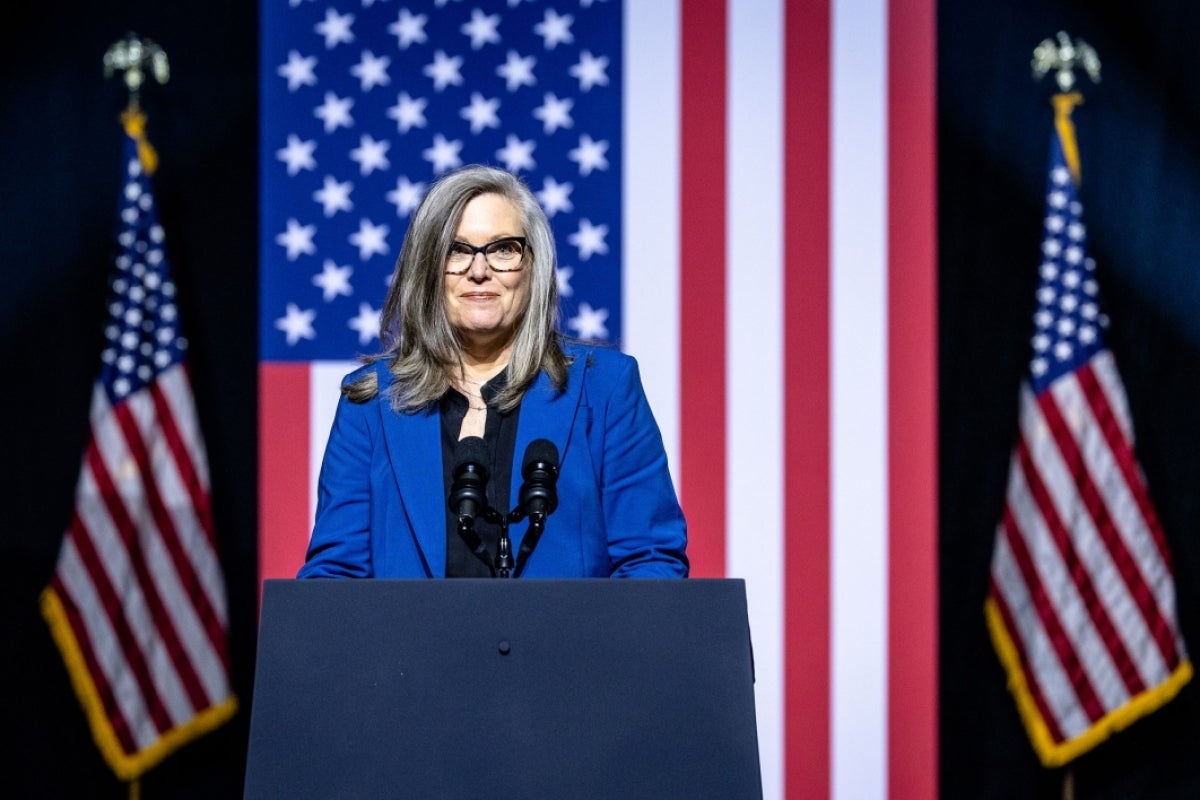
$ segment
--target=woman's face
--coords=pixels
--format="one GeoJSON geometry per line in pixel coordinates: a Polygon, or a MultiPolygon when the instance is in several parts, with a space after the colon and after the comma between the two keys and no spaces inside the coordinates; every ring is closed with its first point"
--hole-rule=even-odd
{"type": "MultiPolygon", "coordinates": [[[[443,274],[447,313],[450,322],[469,345],[504,345],[509,343],[515,331],[515,326],[528,304],[530,269],[528,254],[523,261],[524,267],[516,272],[496,272],[488,266],[482,254],[477,252],[463,275],[443,274]]],[[[520,237],[526,235],[516,207],[509,199],[497,194],[489,193],[477,196],[466,204],[454,238],[474,246],[482,246],[504,237],[520,237]]]]}

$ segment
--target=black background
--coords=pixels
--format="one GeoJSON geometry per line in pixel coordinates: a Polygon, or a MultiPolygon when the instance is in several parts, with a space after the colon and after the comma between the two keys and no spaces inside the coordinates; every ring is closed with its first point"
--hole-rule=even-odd
{"type": "MultiPolygon", "coordinates": [[[[232,722],[172,755],[142,780],[145,798],[237,797],[241,792],[254,660],[256,597],[257,3],[231,0],[179,4],[135,0],[62,6],[40,4],[9,15],[0,56],[0,150],[5,188],[0,194],[0,354],[6,384],[0,395],[0,480],[5,514],[0,523],[3,719],[9,741],[0,751],[0,784],[6,797],[126,797],[97,751],[37,607],[69,517],[101,342],[102,302],[113,249],[124,87],[102,76],[101,58],[107,47],[130,31],[155,39],[171,57],[172,81],[143,93],[149,134],[162,159],[154,183],[190,350],[192,376],[210,460],[217,536],[229,594],[234,685],[244,707],[232,722]]],[[[1102,83],[1083,86],[1087,101],[1075,114],[1082,157],[1085,218],[1113,324],[1109,340],[1129,393],[1141,460],[1174,556],[1181,623],[1194,652],[1200,645],[1200,267],[1196,255],[1200,232],[1200,21],[1191,3],[1158,1],[1103,5],[1065,0],[946,2],[938,8],[940,723],[940,796],[951,798],[1059,798],[1064,771],[1042,769],[1027,742],[982,621],[988,562],[1016,425],[1017,388],[1028,350],[1050,124],[1049,79],[1034,83],[1029,62],[1034,45],[1062,28],[1094,45],[1104,65],[1102,83]]],[[[1176,700],[1072,764],[1078,798],[1193,798],[1200,794],[1200,702],[1191,684],[1176,700]]]]}

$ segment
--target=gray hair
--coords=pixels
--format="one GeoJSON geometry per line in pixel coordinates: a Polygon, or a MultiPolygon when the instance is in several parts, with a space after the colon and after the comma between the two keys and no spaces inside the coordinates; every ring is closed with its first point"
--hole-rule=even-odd
{"type": "MultiPolygon", "coordinates": [[[[462,340],[447,316],[444,289],[444,264],[467,202],[482,194],[497,194],[510,200],[516,208],[524,230],[529,254],[530,288],[525,308],[519,314],[507,375],[507,386],[496,398],[501,410],[512,410],[540,371],[545,370],[556,388],[565,388],[567,360],[560,346],[555,244],[547,217],[529,187],[516,175],[498,168],[471,164],[446,175],[432,185],[411,218],[381,314],[382,352],[370,360],[386,359],[395,381],[389,395],[395,410],[408,413],[433,405],[463,372],[462,340]]],[[[379,391],[373,372],[369,377],[343,388],[349,399],[363,403],[379,391]]]]}

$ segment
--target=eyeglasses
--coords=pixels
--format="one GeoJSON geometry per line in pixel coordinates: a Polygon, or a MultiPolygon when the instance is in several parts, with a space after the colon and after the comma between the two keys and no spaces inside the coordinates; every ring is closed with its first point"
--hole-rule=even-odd
{"type": "Polygon", "coordinates": [[[470,269],[476,254],[482,253],[488,266],[496,272],[509,272],[518,271],[523,268],[523,257],[526,250],[526,237],[506,237],[478,246],[455,240],[451,245],[446,258],[446,274],[463,275],[470,269]]]}

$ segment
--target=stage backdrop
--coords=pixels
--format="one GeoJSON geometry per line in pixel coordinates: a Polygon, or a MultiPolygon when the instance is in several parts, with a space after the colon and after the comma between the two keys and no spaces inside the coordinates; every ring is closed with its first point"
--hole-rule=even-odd
{"type": "Polygon", "coordinates": [[[261,575],[294,576],[312,524],[314,484],[342,378],[357,354],[377,349],[379,309],[411,212],[428,182],[459,163],[486,162],[516,169],[538,195],[557,232],[565,332],[618,345],[639,360],[688,520],[693,575],[745,577],[749,596],[764,784],[767,797],[933,797],[936,783],[934,32],[932,2],[583,2],[494,4],[265,1],[262,5],[260,440],[261,575]]]}

